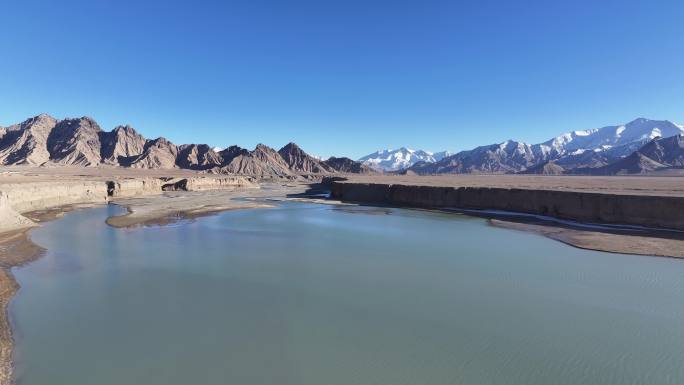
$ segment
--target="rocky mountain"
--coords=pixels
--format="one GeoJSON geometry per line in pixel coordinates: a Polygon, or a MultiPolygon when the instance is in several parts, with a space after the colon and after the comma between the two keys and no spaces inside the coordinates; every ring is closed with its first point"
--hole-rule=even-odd
{"type": "Polygon", "coordinates": [[[353,170],[365,171],[364,167],[350,163],[330,165],[309,155],[295,144],[290,143],[277,151],[260,143],[252,152],[234,145],[225,149],[213,148],[205,144],[186,144],[178,146],[163,137],[152,140],[146,139],[130,126],[118,126],[111,131],[103,131],[93,119],[88,117],[58,120],[42,114],[15,125],[0,128],[0,165],[67,165],[89,167],[96,166],[113,167],[118,166],[135,168],[164,169],[178,168],[217,173],[243,174],[266,177],[285,177],[290,178],[308,174],[328,174],[353,170]]]}
{"type": "Polygon", "coordinates": [[[290,169],[298,172],[309,173],[330,173],[335,171],[332,168],[323,162],[309,155],[294,143],[290,142],[279,150],[278,153],[284,160],[290,169]]]}
{"type": "Polygon", "coordinates": [[[53,129],[57,125],[57,120],[46,114],[42,114],[29,119],[19,124],[0,129],[0,164],[15,164],[38,165],[44,164],[50,160],[50,154],[47,147],[48,137],[53,129]]]}
{"type": "Polygon", "coordinates": [[[131,163],[127,166],[134,168],[157,169],[155,168],[167,169],[176,168],[176,160],[178,153],[178,149],[176,145],[161,136],[160,138],[146,141],[144,148],[143,153],[132,159],[131,163]]]}
{"type": "Polygon", "coordinates": [[[684,136],[680,135],[677,135],[665,138],[658,138],[649,142],[638,150],[616,162],[597,168],[582,168],[571,171],[577,174],[606,175],[639,174],[644,174],[659,170],[680,168],[684,168],[684,136]]]}
{"type": "Polygon", "coordinates": [[[684,133],[684,127],[666,120],[653,120],[642,118],[638,118],[626,124],[615,126],[608,126],[596,129],[569,132],[536,145],[541,153],[548,154],[550,158],[555,158],[580,151],[593,150],[604,150],[614,148],[621,148],[626,149],[624,155],[629,155],[632,151],[627,150],[628,145],[636,143],[644,144],[657,137],[668,137],[684,133]]]}
{"type": "Polygon", "coordinates": [[[112,132],[101,132],[100,136],[101,148],[101,158],[103,163],[115,165],[130,165],[134,157],[144,152],[146,140],[143,136],[136,132],[134,128],[127,126],[116,126],[112,132]]]}
{"type": "Polygon", "coordinates": [[[469,151],[464,151],[448,157],[434,163],[422,162],[414,165],[408,169],[413,172],[419,174],[464,173],[512,173],[521,171],[538,163],[537,158],[531,146],[524,143],[509,140],[500,144],[496,144],[487,146],[481,146],[469,151]]]}
{"type": "Polygon", "coordinates": [[[677,135],[670,137],[657,139],[650,142],[641,148],[638,152],[653,160],[670,167],[684,167],[684,135],[677,135]]]}
{"type": "Polygon", "coordinates": [[[374,170],[365,164],[358,162],[346,157],[331,157],[324,162],[327,166],[338,172],[347,173],[367,174],[375,172],[374,170]]]}
{"type": "Polygon", "coordinates": [[[224,164],[229,163],[233,159],[238,156],[243,155],[249,155],[249,150],[240,147],[236,145],[234,145],[220,151],[219,154],[222,158],[224,164]]]}
{"type": "Polygon", "coordinates": [[[84,166],[98,166],[101,162],[101,147],[100,136],[102,131],[98,124],[91,118],[87,117],[77,119],[67,119],[59,121],[51,131],[48,137],[47,144],[47,148],[52,162],[60,164],[84,166]]]}
{"type": "MultiPolygon", "coordinates": [[[[450,151],[440,151],[438,152],[432,153],[432,157],[436,163],[436,161],[439,161],[447,157],[454,155],[454,153],[450,151]]],[[[428,152],[426,151],[426,153],[430,153],[428,152]]]]}
{"type": "Polygon", "coordinates": [[[216,168],[210,171],[217,173],[242,174],[264,177],[272,176],[289,178],[297,174],[296,171],[290,169],[289,166],[277,151],[263,144],[258,144],[252,152],[237,146],[232,146],[222,152],[223,158],[223,164],[220,168],[216,168]]]}
{"type": "Polygon", "coordinates": [[[207,144],[186,144],[178,147],[178,154],[176,158],[176,165],[181,168],[199,170],[206,170],[216,167],[220,167],[223,163],[223,157],[207,144]]]}
{"type": "Polygon", "coordinates": [[[436,162],[452,154],[450,152],[444,151],[436,153],[420,150],[413,150],[402,146],[401,148],[394,150],[389,149],[385,150],[379,150],[373,153],[360,158],[358,161],[363,163],[372,168],[384,171],[395,171],[407,168],[419,162],[436,162]]]}
{"type": "Polygon", "coordinates": [[[498,144],[478,147],[474,149],[460,152],[433,163],[422,162],[406,169],[412,173],[421,174],[456,173],[510,173],[525,172],[529,169],[529,173],[560,172],[559,167],[565,170],[597,168],[611,164],[624,158],[655,138],[684,134],[684,127],[665,120],[652,120],[640,118],[624,125],[603,127],[596,129],[569,132],[541,143],[531,145],[511,140],[498,144]],[[551,166],[544,168],[551,161],[551,166]]]}
{"type": "Polygon", "coordinates": [[[523,174],[551,175],[561,175],[565,173],[565,169],[553,161],[547,161],[528,168],[521,172],[523,174]]]}

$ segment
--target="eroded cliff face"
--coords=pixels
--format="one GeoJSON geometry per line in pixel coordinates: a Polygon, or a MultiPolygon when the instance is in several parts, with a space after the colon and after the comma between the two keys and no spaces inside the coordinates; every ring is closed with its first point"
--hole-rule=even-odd
{"type": "Polygon", "coordinates": [[[9,183],[0,185],[0,232],[32,226],[36,224],[21,214],[34,211],[45,210],[62,206],[78,204],[108,203],[112,198],[119,198],[158,194],[172,190],[195,191],[222,189],[249,188],[259,188],[258,184],[252,178],[233,176],[229,177],[150,178],[124,178],[113,180],[97,180],[93,181],[75,180],[36,182],[9,183]]]}
{"type": "Polygon", "coordinates": [[[4,192],[0,192],[0,232],[20,228],[29,227],[33,225],[33,222],[19,213],[11,207],[8,195],[4,192]]]}
{"type": "Polygon", "coordinates": [[[445,187],[363,183],[332,181],[330,185],[332,197],[339,200],[413,207],[438,208],[481,209],[500,210],[550,216],[584,222],[633,225],[684,230],[684,197],[646,196],[543,190],[470,187],[445,187]]]}
{"type": "Polygon", "coordinates": [[[67,180],[56,182],[28,182],[12,184],[3,184],[0,188],[1,191],[7,194],[9,204],[11,208],[20,213],[24,213],[32,211],[43,210],[66,205],[81,203],[103,203],[107,202],[107,186],[105,182],[101,181],[71,181],[67,180]]]}

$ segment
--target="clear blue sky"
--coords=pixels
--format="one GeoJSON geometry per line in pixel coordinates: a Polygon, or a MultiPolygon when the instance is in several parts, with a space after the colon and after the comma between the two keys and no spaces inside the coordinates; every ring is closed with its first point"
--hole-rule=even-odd
{"type": "Polygon", "coordinates": [[[260,142],[277,147],[294,140],[312,154],[360,156],[379,148],[409,146],[431,150],[459,150],[512,138],[536,143],[564,131],[621,123],[640,116],[684,122],[684,1],[394,1],[256,0],[234,1],[23,0],[3,2],[0,12],[0,125],[9,125],[44,111],[58,117],[92,116],[107,130],[118,124],[131,124],[148,137],[164,136],[177,143],[197,142],[223,146],[234,144],[251,147],[260,142]]]}

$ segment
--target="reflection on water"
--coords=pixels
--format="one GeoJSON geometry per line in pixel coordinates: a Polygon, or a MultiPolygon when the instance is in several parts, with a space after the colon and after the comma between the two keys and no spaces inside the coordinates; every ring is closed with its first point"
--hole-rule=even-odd
{"type": "Polygon", "coordinates": [[[462,216],[395,209],[286,203],[272,209],[231,211],[174,226],[115,229],[104,225],[104,219],[119,209],[113,206],[75,212],[34,232],[34,241],[50,250],[45,258],[14,271],[22,287],[11,306],[17,342],[17,372],[21,385],[136,384],[344,385],[355,384],[684,384],[684,327],[684,262],[669,259],[616,255],[580,250],[530,234],[488,227],[483,220],[462,216]]]}

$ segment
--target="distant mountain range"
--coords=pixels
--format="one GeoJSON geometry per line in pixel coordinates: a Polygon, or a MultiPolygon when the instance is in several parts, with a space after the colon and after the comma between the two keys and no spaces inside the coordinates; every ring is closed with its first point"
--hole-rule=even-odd
{"type": "Polygon", "coordinates": [[[439,161],[448,156],[453,155],[449,152],[445,151],[434,153],[422,150],[414,150],[404,147],[397,149],[393,149],[379,150],[373,153],[358,159],[358,161],[374,169],[385,171],[395,171],[408,168],[419,162],[424,162],[431,163],[439,161]]]}
{"type": "MultiPolygon", "coordinates": [[[[416,174],[487,173],[583,174],[644,173],[652,169],[663,168],[652,164],[650,166],[621,168],[609,167],[637,152],[646,151],[642,147],[656,143],[664,143],[661,138],[669,138],[684,134],[684,126],[664,120],[652,120],[640,118],[624,125],[609,126],[596,129],[569,132],[539,144],[528,144],[512,140],[501,143],[478,147],[471,150],[463,151],[434,162],[421,161],[404,169],[400,172],[416,174]]],[[[675,151],[674,147],[668,146],[661,151],[675,151]]],[[[663,167],[678,166],[660,162],[663,167]]]]}
{"type": "Polygon", "coordinates": [[[445,151],[434,153],[406,148],[379,151],[355,161],[345,157],[334,157],[324,160],[311,156],[294,143],[290,143],[278,150],[259,143],[252,151],[233,145],[225,149],[202,144],[189,144],[177,145],[164,138],[146,139],[130,126],[117,126],[111,131],[103,131],[91,117],[58,120],[44,113],[8,127],[0,127],[0,165],[71,165],[87,167],[101,166],[158,169],[178,168],[214,173],[293,178],[298,176],[343,173],[371,173],[376,171],[425,175],[430,174],[470,173],[585,174],[594,175],[641,174],[667,170],[684,172],[683,126],[664,120],[637,119],[627,124],[566,133],[538,144],[529,144],[512,140],[451,154],[445,151]]]}
{"type": "Polygon", "coordinates": [[[0,127],[0,165],[71,165],[87,167],[104,166],[156,169],[168,169],[179,168],[214,173],[239,174],[266,177],[274,176],[287,178],[310,174],[367,173],[373,172],[369,167],[348,158],[333,158],[323,161],[309,155],[294,143],[290,143],[277,151],[260,143],[252,152],[234,145],[225,149],[213,148],[205,144],[192,144],[176,145],[164,138],[146,139],[130,126],[118,126],[111,131],[103,131],[93,119],[88,117],[58,120],[45,113],[8,127],[0,127]]]}

